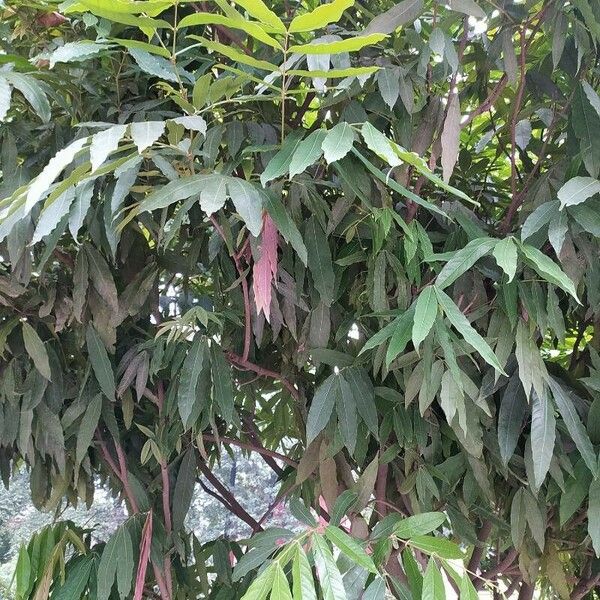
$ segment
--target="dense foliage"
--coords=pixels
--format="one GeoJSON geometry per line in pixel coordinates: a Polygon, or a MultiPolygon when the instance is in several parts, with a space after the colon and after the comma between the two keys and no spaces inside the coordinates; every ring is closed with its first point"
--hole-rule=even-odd
{"type": "Polygon", "coordinates": [[[442,599],[452,587],[468,600],[484,588],[529,600],[537,588],[549,597],[591,599],[600,580],[600,110],[599,84],[600,0],[508,0],[335,0],[213,1],[157,0],[4,0],[0,3],[1,261],[0,288],[0,470],[5,483],[24,462],[30,469],[34,505],[60,513],[66,504],[91,504],[98,476],[126,501],[129,518],[104,545],[90,531],[60,519],[21,548],[16,573],[16,598],[166,598],[380,600],[388,593],[403,599],[442,599]],[[232,446],[263,456],[281,482],[280,498],[306,526],[300,533],[262,527],[276,503],[259,520],[248,513],[212,468],[232,446]],[[222,519],[239,518],[255,532],[251,539],[199,539],[184,526],[196,480],[223,504],[222,519]]]}

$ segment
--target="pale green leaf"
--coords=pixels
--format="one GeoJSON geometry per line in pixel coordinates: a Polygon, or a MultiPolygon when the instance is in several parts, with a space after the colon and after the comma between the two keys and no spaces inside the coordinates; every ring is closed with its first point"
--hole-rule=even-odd
{"type": "Polygon", "coordinates": [[[354,5],[355,0],[334,0],[331,2],[319,5],[313,10],[309,12],[295,16],[288,29],[290,33],[314,31],[330,24],[338,22],[344,11],[354,5]]]}
{"type": "Polygon", "coordinates": [[[428,534],[437,529],[447,521],[446,514],[439,512],[428,512],[414,515],[403,519],[396,524],[393,531],[396,536],[402,539],[410,539],[418,536],[422,536],[428,534]]]}
{"type": "Polygon", "coordinates": [[[329,42],[315,42],[307,44],[298,45],[294,45],[289,48],[289,52],[301,54],[311,54],[309,55],[320,54],[331,55],[349,52],[357,51],[366,46],[375,44],[381,41],[387,37],[385,34],[377,33],[355,37],[329,42]]]}
{"type": "Polygon", "coordinates": [[[492,253],[499,267],[505,272],[508,277],[508,282],[512,281],[516,273],[517,265],[517,247],[512,238],[508,237],[497,242],[492,253]]]}
{"type": "Polygon", "coordinates": [[[583,202],[592,196],[600,192],[600,180],[590,177],[577,176],[567,181],[560,189],[557,194],[561,207],[576,205],[583,202]]]}
{"type": "Polygon", "coordinates": [[[135,122],[130,125],[130,135],[140,154],[158,140],[164,132],[166,125],[164,121],[142,121],[140,122],[135,122]]]}
{"type": "Polygon", "coordinates": [[[305,139],[300,142],[295,149],[289,164],[289,177],[292,178],[296,175],[302,173],[319,159],[323,151],[322,144],[328,132],[324,129],[318,129],[313,132],[305,139]]]}
{"type": "Polygon", "coordinates": [[[341,122],[328,131],[322,143],[322,148],[325,159],[329,164],[341,159],[348,154],[352,148],[354,143],[354,134],[350,125],[346,122],[341,122]]]}
{"type": "Polygon", "coordinates": [[[238,213],[253,236],[258,237],[262,229],[262,197],[258,190],[248,181],[238,178],[229,178],[227,185],[228,193],[238,213]]]}

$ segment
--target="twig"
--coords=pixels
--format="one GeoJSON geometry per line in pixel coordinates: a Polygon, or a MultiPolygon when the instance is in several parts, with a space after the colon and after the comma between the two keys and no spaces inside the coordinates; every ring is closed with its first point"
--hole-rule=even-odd
{"type": "Polygon", "coordinates": [[[226,355],[227,359],[235,366],[244,370],[252,371],[260,375],[280,381],[282,384],[290,393],[295,400],[299,400],[300,396],[298,390],[286,379],[279,373],[261,367],[247,360],[247,358],[241,357],[229,351],[226,355]]]}
{"type": "Polygon", "coordinates": [[[260,455],[268,456],[281,461],[297,469],[298,464],[297,462],[281,454],[263,447],[254,445],[248,442],[226,437],[217,437],[211,434],[202,434],[202,438],[207,441],[218,443],[228,444],[259,453],[260,455]]]}

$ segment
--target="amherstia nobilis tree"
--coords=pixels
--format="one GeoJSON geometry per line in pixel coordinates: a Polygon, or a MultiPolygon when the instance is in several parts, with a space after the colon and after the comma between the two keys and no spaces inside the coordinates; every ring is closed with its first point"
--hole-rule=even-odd
{"type": "Polygon", "coordinates": [[[401,0],[273,0],[145,0],[0,1],[0,261],[0,471],[7,486],[13,469],[28,466],[34,505],[58,513],[67,504],[91,503],[99,479],[125,500],[129,518],[105,545],[70,522],[56,521],[20,550],[16,574],[17,599],[164,598],[379,600],[390,594],[400,599],[477,598],[481,589],[529,600],[536,589],[547,597],[597,599],[600,580],[600,145],[600,0],[401,0]],[[280,499],[305,524],[298,532],[269,528],[246,511],[212,468],[232,446],[262,455],[281,481],[280,499]],[[248,540],[196,539],[184,522],[198,481],[254,533],[248,540]]]}

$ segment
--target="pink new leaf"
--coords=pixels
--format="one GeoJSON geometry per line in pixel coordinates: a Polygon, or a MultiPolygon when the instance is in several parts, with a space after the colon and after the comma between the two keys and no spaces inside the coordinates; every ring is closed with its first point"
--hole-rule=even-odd
{"type": "Polygon", "coordinates": [[[153,523],[152,518],[152,511],[151,509],[147,516],[142,532],[140,544],[140,553],[135,585],[134,600],[142,600],[144,585],[146,577],[146,573],[150,555],[152,536],[153,523]]]}
{"type": "Polygon", "coordinates": [[[253,288],[257,315],[263,311],[267,321],[270,321],[270,309],[272,289],[272,283],[275,279],[277,271],[278,232],[274,223],[269,215],[265,213],[263,220],[263,227],[261,235],[261,241],[259,246],[260,258],[254,263],[253,272],[253,288]]]}

